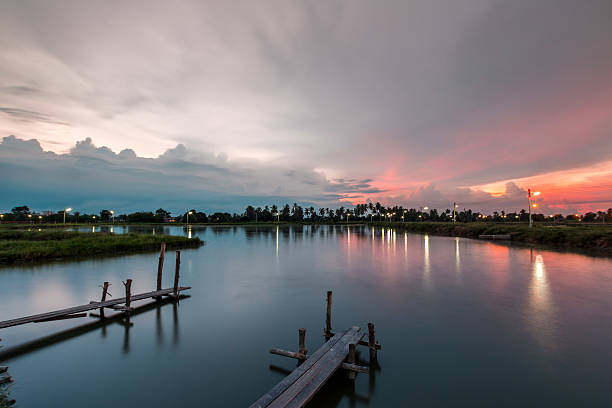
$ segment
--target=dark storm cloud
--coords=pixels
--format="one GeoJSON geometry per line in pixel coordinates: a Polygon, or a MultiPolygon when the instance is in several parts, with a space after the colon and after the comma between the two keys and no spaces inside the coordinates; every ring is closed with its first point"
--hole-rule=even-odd
{"type": "Polygon", "coordinates": [[[70,206],[81,211],[99,211],[102,206],[125,210],[139,210],[163,206],[178,212],[194,206],[209,211],[226,210],[239,211],[246,205],[282,204],[297,201],[303,204],[334,205],[345,193],[365,190],[350,183],[329,182],[319,174],[303,169],[279,173],[278,168],[259,165],[255,168],[250,167],[251,163],[229,161],[193,152],[180,145],[153,159],[137,157],[133,151],[125,150],[117,154],[106,147],[96,147],[89,138],[79,142],[66,154],[60,155],[44,151],[36,140],[21,140],[9,135],[0,142],[0,171],[3,176],[2,197],[0,201],[0,208],[7,210],[24,202],[37,209],[55,209],[70,206]]]}

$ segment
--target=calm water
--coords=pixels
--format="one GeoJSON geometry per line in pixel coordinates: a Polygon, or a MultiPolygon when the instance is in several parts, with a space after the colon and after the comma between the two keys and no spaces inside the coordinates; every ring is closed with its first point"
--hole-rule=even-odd
{"type": "MultiPolygon", "coordinates": [[[[312,352],[323,343],[322,331],[325,318],[325,290],[334,290],[333,327],[337,329],[374,322],[383,348],[379,355],[380,367],[370,376],[358,374],[354,387],[339,374],[310,405],[315,407],[468,406],[612,406],[612,259],[513,247],[465,239],[404,234],[378,228],[315,227],[193,228],[190,233],[207,241],[203,248],[182,251],[181,283],[193,286],[190,297],[174,307],[171,303],[132,317],[132,328],[116,323],[100,328],[73,332],[60,342],[50,341],[3,362],[16,380],[10,391],[21,407],[63,406],[70,407],[127,405],[142,407],[184,406],[245,407],[267,391],[296,366],[293,360],[267,354],[270,347],[297,349],[297,328],[307,328],[307,346],[312,352]]],[[[157,253],[95,260],[0,269],[0,320],[98,300],[102,281],[112,281],[111,294],[122,297],[122,280],[132,278],[135,292],[154,290],[157,253]]],[[[5,348],[94,321],[78,319],[0,329],[5,348]]],[[[165,286],[171,286],[174,258],[166,257],[165,286]]],[[[186,228],[166,227],[156,233],[188,234],[186,228]]]]}

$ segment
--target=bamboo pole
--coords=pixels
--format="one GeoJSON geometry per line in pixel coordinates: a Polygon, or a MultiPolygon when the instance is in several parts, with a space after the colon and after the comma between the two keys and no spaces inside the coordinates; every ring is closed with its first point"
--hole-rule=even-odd
{"type": "MultiPolygon", "coordinates": [[[[109,282],[104,282],[103,287],[101,302],[104,302],[106,299],[108,292],[109,282]]],[[[100,318],[104,318],[105,317],[104,312],[104,307],[101,307],[100,310],[100,318]]]]}
{"type": "Polygon", "coordinates": [[[331,337],[332,328],[331,325],[331,318],[332,296],[332,291],[327,291],[327,302],[326,319],[326,323],[325,336],[327,342],[331,337]]]}
{"type": "Polygon", "coordinates": [[[124,283],[126,294],[125,298],[126,298],[125,306],[127,314],[129,312],[131,300],[131,289],[132,279],[127,279],[125,283],[124,283]]]}
{"type": "MultiPolygon", "coordinates": [[[[348,365],[349,364],[354,365],[355,361],[355,356],[356,352],[355,350],[356,346],[354,343],[350,343],[352,344],[349,344],[349,352],[347,360],[348,365]]],[[[351,380],[355,380],[356,376],[355,372],[351,370],[351,371],[348,372],[348,378],[351,380]]]]}
{"type": "MultiPolygon", "coordinates": [[[[305,358],[307,354],[307,350],[305,346],[305,336],[306,332],[305,328],[300,328],[299,330],[298,349],[298,353],[303,356],[305,358]]],[[[298,364],[301,363],[301,359],[298,363],[298,364]]]]}
{"type": "Polygon", "coordinates": [[[368,334],[369,332],[368,344],[370,360],[376,360],[377,356],[377,350],[375,338],[375,328],[373,323],[368,323],[368,334]]]}
{"type": "Polygon", "coordinates": [[[175,273],[174,280],[173,293],[175,298],[178,299],[178,287],[179,283],[180,267],[180,251],[176,251],[176,256],[175,273]]]}
{"type": "MultiPolygon", "coordinates": [[[[162,288],[162,277],[163,267],[165,255],[166,243],[161,243],[161,247],[160,252],[158,263],[157,280],[157,290],[161,290],[162,288]]],[[[162,297],[158,297],[156,299],[161,301],[162,297]]]]}

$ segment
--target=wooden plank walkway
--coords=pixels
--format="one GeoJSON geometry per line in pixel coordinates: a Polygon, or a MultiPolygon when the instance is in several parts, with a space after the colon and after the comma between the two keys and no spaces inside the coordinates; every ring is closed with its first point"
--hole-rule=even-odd
{"type": "MultiPolygon", "coordinates": [[[[60,319],[65,317],[69,318],[74,314],[102,308],[107,308],[126,303],[127,299],[125,297],[101,302],[91,302],[87,304],[59,310],[38,314],[0,322],[0,329],[29,323],[60,319]]],[[[169,288],[129,296],[131,301],[135,301],[164,296],[170,296],[174,294],[175,288],[169,288]]],[[[177,292],[191,289],[191,287],[178,287],[177,292]]]]}
{"type": "Polygon", "coordinates": [[[350,329],[336,334],[309,357],[296,369],[267,393],[257,400],[250,408],[258,408],[303,407],[325,383],[342,365],[349,354],[349,344],[358,344],[365,335],[359,327],[354,326],[350,329]]]}

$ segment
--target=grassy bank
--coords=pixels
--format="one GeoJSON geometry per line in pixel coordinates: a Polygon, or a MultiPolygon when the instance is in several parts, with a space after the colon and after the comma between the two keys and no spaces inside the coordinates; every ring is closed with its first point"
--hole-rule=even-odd
{"type": "Polygon", "coordinates": [[[0,264],[8,264],[20,262],[28,262],[116,255],[159,250],[161,242],[166,242],[168,249],[192,248],[201,246],[203,242],[198,238],[189,239],[185,237],[161,235],[128,234],[118,235],[107,233],[85,233],[54,230],[46,231],[29,231],[10,229],[0,229],[0,264]]]}
{"type": "Polygon", "coordinates": [[[411,223],[374,223],[377,225],[393,227],[399,230],[420,233],[427,233],[435,235],[454,236],[476,238],[480,235],[508,234],[512,236],[512,241],[530,244],[550,245],[558,248],[588,250],[595,250],[605,255],[612,256],[612,226],[608,225],[569,226],[565,225],[535,225],[531,229],[525,224],[466,223],[457,224],[447,223],[413,222],[411,223]]]}

